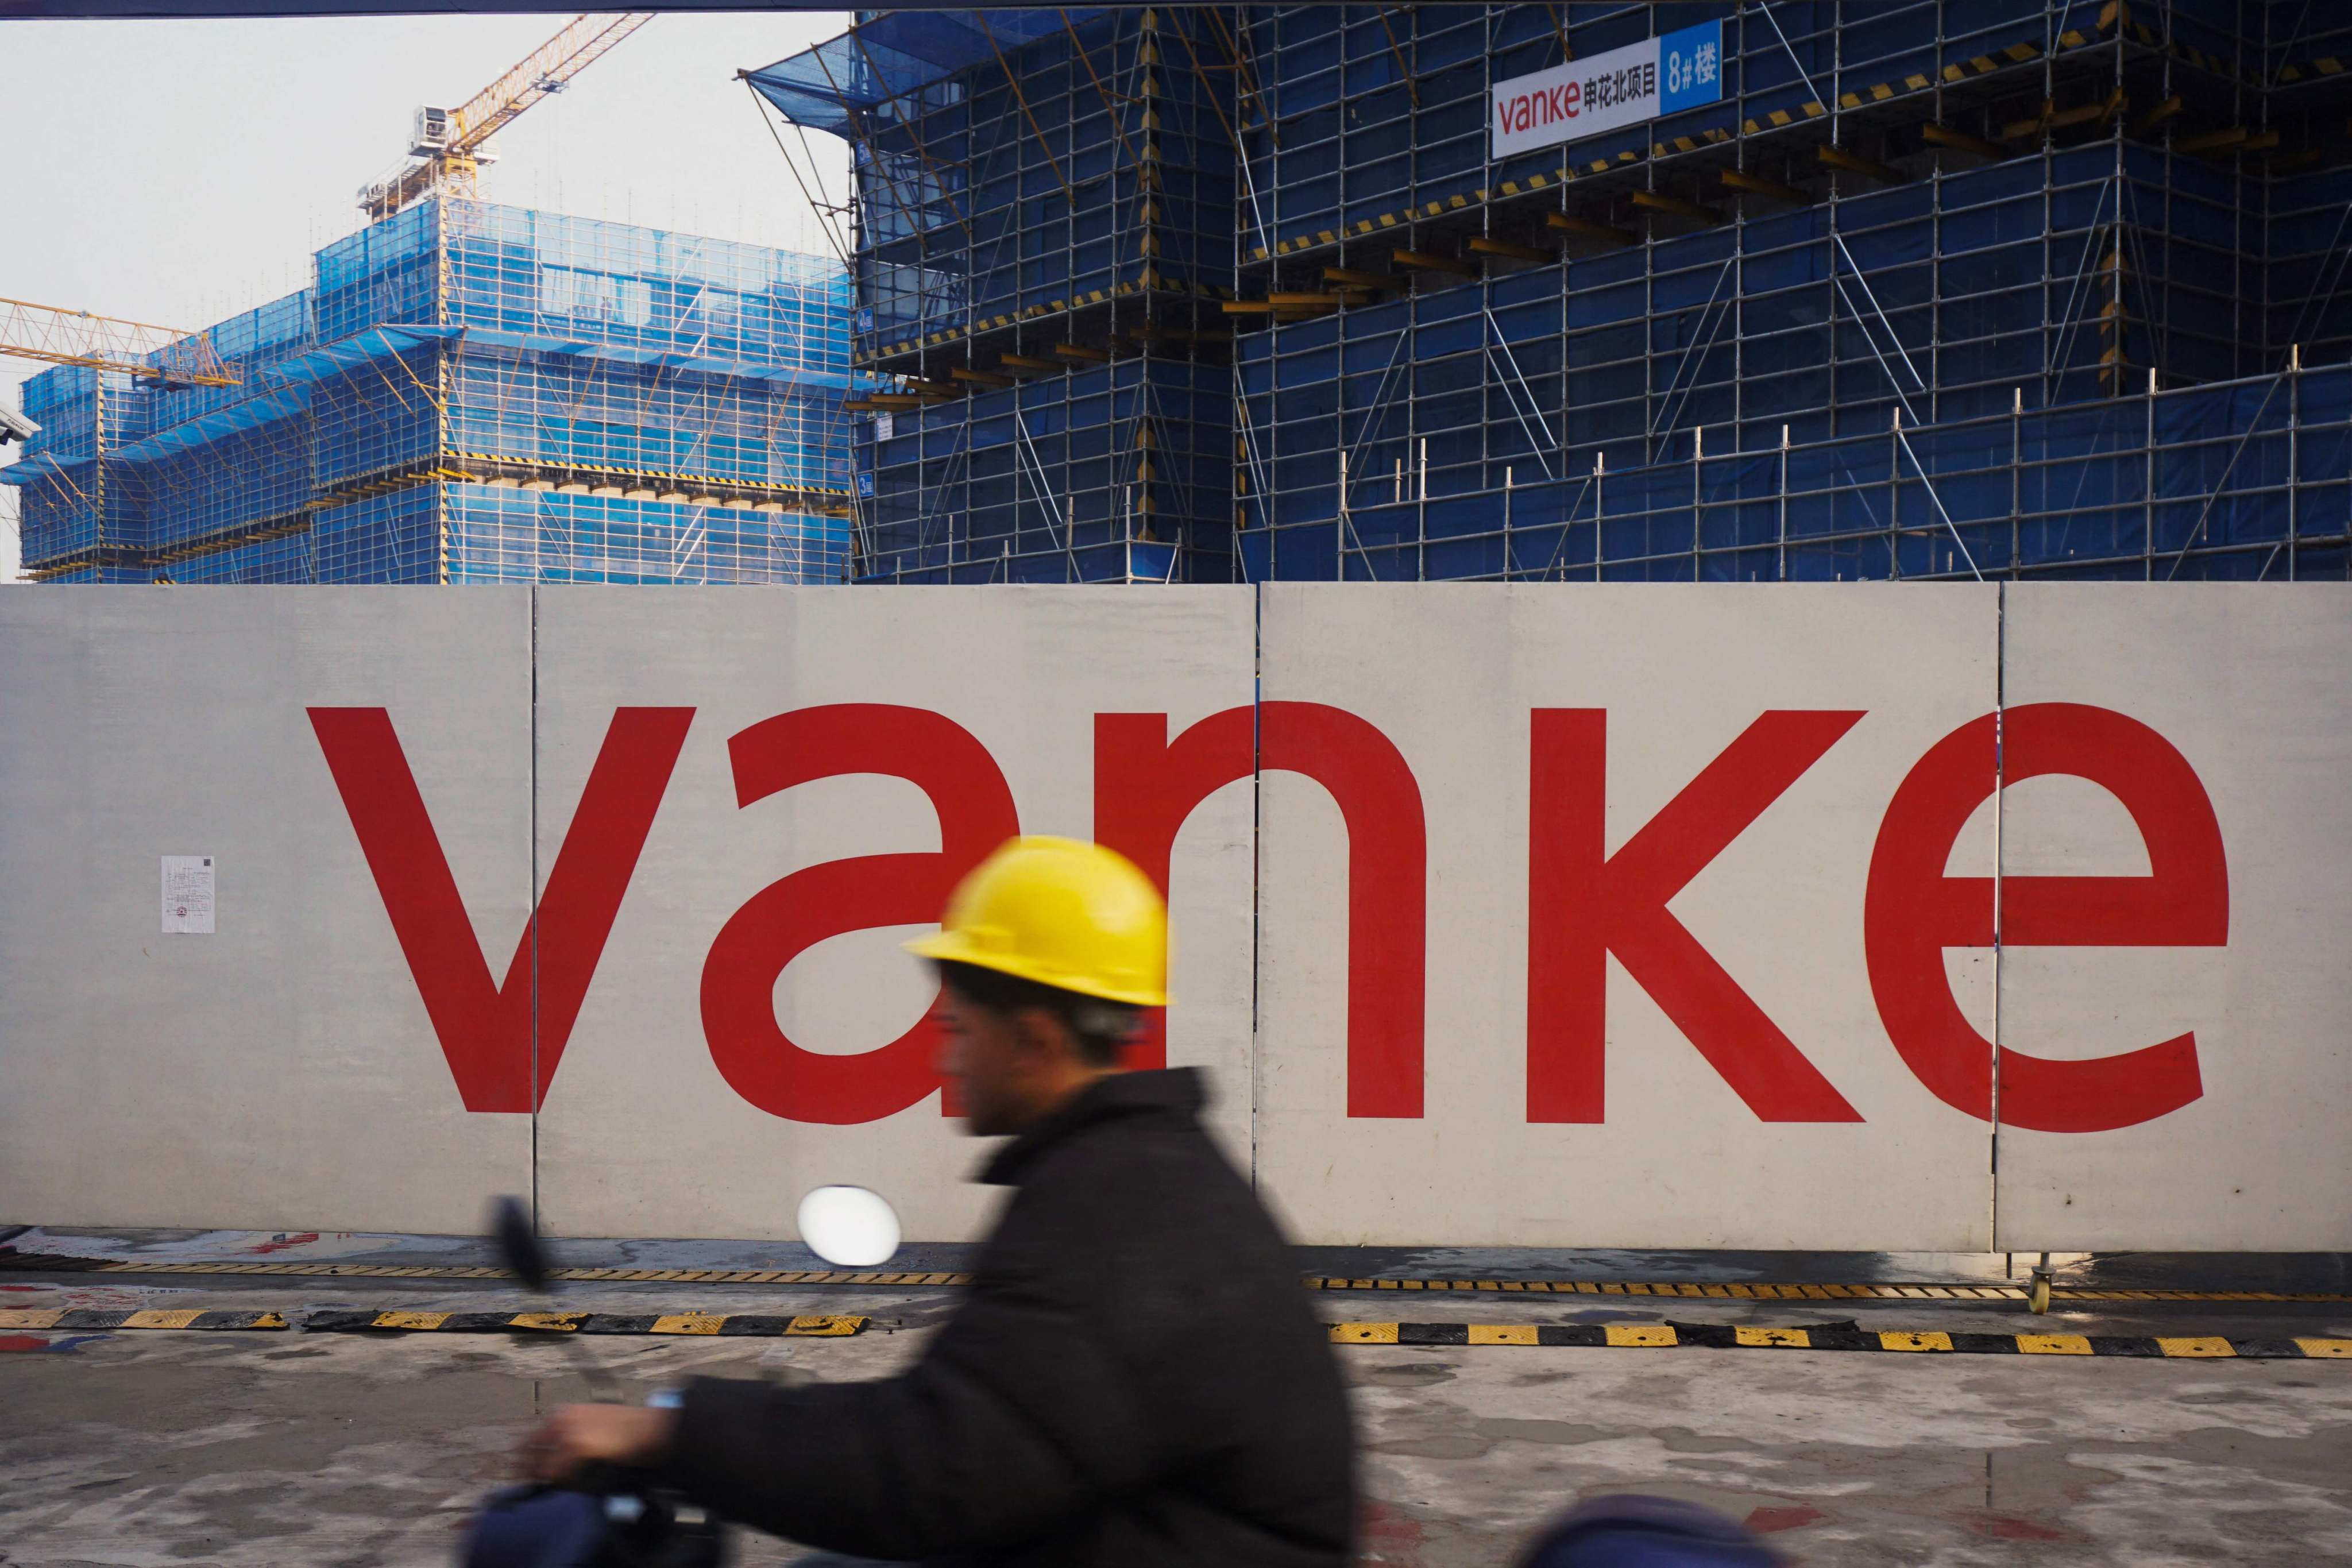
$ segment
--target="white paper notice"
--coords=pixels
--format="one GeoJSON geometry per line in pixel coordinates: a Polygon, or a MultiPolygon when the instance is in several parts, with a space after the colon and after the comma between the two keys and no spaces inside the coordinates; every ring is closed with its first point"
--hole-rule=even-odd
{"type": "Polygon", "coordinates": [[[212,856],[163,856],[162,859],[162,931],[165,933],[213,934],[215,931],[215,870],[212,856]]]}

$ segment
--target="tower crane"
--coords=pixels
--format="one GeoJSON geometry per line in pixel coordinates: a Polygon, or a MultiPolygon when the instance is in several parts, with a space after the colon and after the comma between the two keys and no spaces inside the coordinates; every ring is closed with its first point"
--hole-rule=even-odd
{"type": "Polygon", "coordinates": [[[56,364],[85,366],[179,385],[226,386],[242,384],[239,370],[221,360],[208,334],[0,298],[0,357],[16,357],[56,364]]]}
{"type": "MultiPolygon", "coordinates": [[[[173,386],[233,386],[243,383],[241,368],[223,361],[207,332],[196,332],[9,299],[0,299],[0,357],[121,373],[139,380],[173,386]]],[[[88,500],[102,534],[105,510],[106,391],[102,377],[96,385],[95,457],[97,472],[88,500]]],[[[18,411],[0,405],[0,449],[14,442],[26,445],[42,433],[42,426],[18,411]]],[[[14,517],[0,516],[0,528],[18,535],[21,528],[14,517]]]]}
{"type": "Polygon", "coordinates": [[[428,195],[476,195],[478,166],[494,159],[488,143],[498,132],[542,99],[563,90],[572,78],[652,18],[652,14],[581,15],[495,81],[455,110],[424,105],[415,111],[411,143],[406,161],[390,174],[361,189],[358,204],[372,222],[388,217],[428,195]]]}

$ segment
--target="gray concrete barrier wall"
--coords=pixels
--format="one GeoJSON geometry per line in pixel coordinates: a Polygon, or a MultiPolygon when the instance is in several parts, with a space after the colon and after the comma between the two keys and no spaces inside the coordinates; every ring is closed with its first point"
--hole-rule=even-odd
{"type": "Polygon", "coordinates": [[[958,872],[1013,830],[1100,837],[1171,888],[1175,1005],[1151,1053],[1212,1071],[1218,1135],[1307,1242],[1848,1248],[2351,1247],[2352,937],[2352,591],[2324,585],[1276,585],[1223,589],[103,589],[0,595],[0,1220],[53,1223],[467,1231],[489,1191],[536,1188],[551,1230],[574,1235],[783,1236],[808,1185],[856,1181],[889,1194],[919,1240],[971,1236],[992,1203],[936,1086],[924,973],[897,946],[931,920],[958,872]]]}

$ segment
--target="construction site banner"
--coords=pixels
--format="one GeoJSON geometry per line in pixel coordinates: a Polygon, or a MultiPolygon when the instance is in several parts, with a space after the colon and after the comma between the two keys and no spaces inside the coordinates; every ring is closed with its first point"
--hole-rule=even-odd
{"type": "Polygon", "coordinates": [[[1721,100],[1721,21],[1711,21],[1491,85],[1491,156],[1499,160],[1533,149],[1587,138],[1721,100]]]}
{"type": "Polygon", "coordinates": [[[916,1240],[974,1236],[992,1206],[938,1073],[929,979],[898,944],[930,925],[961,873],[1013,832],[1098,837],[1171,890],[1175,1005],[1130,1055],[1209,1069],[1214,1129],[1305,1242],[1850,1249],[2352,1248],[2352,974],[2340,957],[2352,921],[2352,592],[2337,586],[1329,584],[1183,588],[56,588],[0,598],[0,1190],[6,1218],[59,1224],[466,1232],[490,1192],[533,1190],[556,1234],[778,1237],[808,1186],[853,1181],[887,1194],[916,1240]]]}

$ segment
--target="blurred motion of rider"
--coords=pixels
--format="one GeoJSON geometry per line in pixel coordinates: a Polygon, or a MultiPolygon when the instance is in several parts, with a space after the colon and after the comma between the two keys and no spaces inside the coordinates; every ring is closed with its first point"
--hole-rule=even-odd
{"type": "Polygon", "coordinates": [[[1118,1056],[1142,1009],[1165,1005],[1165,906],[1148,878],[1113,851],[1073,840],[1028,837],[1005,843],[957,888],[940,933],[908,945],[938,967],[944,1074],[960,1090],[971,1134],[1009,1135],[979,1178],[1014,1189],[974,1267],[971,1290],[913,1367],[887,1381],[777,1388],[754,1382],[695,1380],[676,1411],[574,1405],[554,1412],[525,1448],[535,1473],[551,1481],[591,1461],[649,1467],[691,1500],[727,1518],[829,1551],[871,1559],[1015,1564],[1340,1565],[1349,1562],[1355,1511],[1352,1432],[1342,1380],[1283,1237],[1198,1121],[1205,1088],[1197,1068],[1122,1071],[1118,1056]]]}

